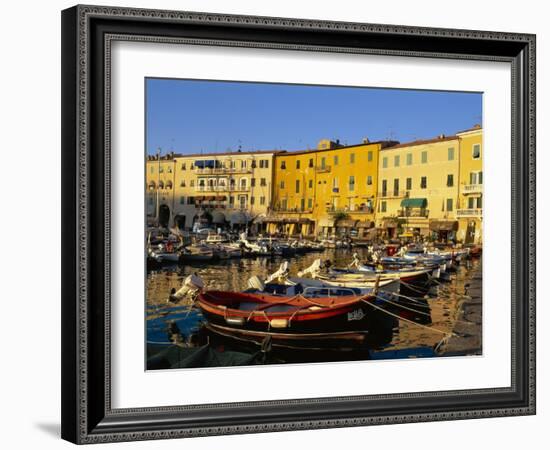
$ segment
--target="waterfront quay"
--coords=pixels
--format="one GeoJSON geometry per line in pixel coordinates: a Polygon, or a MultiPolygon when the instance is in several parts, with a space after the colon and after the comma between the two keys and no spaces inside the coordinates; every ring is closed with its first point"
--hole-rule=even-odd
{"type": "Polygon", "coordinates": [[[437,353],[442,356],[477,355],[482,355],[482,265],[480,261],[469,273],[465,280],[465,294],[457,305],[456,318],[453,329],[453,335],[448,338],[443,340],[437,348],[437,353]]]}

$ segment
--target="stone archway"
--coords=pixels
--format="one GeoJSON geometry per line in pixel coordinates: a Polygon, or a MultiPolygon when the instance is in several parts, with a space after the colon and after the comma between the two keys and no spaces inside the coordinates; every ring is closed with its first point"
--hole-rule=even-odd
{"type": "Polygon", "coordinates": [[[168,227],[170,219],[170,208],[166,204],[162,204],[159,208],[159,225],[163,227],[168,227]]]}
{"type": "Polygon", "coordinates": [[[185,229],[186,221],[186,216],[182,214],[179,214],[175,216],[174,221],[174,225],[181,230],[185,229]]]}

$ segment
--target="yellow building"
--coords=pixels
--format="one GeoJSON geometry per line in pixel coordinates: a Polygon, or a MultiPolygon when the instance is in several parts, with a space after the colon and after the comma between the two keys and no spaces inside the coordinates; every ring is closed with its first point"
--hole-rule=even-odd
{"type": "Polygon", "coordinates": [[[458,193],[459,177],[459,140],[457,136],[442,136],[434,139],[418,141],[396,145],[381,151],[379,159],[378,194],[379,199],[375,223],[383,235],[389,238],[397,237],[402,234],[429,236],[443,240],[454,238],[458,227],[456,213],[459,197],[458,193]]]}
{"type": "Polygon", "coordinates": [[[163,156],[158,155],[147,157],[146,166],[146,212],[148,224],[153,224],[156,220],[166,226],[170,223],[175,204],[175,162],[173,153],[163,156]]]}
{"type": "Polygon", "coordinates": [[[396,142],[369,142],[366,138],[361,145],[343,146],[337,141],[321,140],[316,150],[282,153],[275,156],[275,167],[272,211],[267,220],[269,224],[268,231],[294,235],[301,234],[305,236],[354,233],[357,237],[366,237],[368,229],[373,228],[376,205],[378,162],[378,156],[381,149],[396,142]]]}
{"type": "Polygon", "coordinates": [[[477,244],[482,242],[482,224],[483,172],[483,130],[479,125],[467,130],[457,133],[459,138],[460,146],[459,206],[456,213],[459,223],[458,240],[468,243],[475,243],[477,244]]]}
{"type": "Polygon", "coordinates": [[[261,225],[263,217],[267,214],[271,199],[273,172],[273,158],[276,151],[258,151],[192,155],[176,155],[172,153],[163,157],[149,156],[147,163],[147,216],[151,222],[157,221],[166,226],[177,226],[182,229],[200,226],[249,225],[253,222],[261,225]]]}

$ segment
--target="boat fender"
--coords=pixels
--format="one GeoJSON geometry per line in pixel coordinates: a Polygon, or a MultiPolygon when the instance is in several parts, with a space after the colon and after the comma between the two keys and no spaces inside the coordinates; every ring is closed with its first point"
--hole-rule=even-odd
{"type": "Polygon", "coordinates": [[[289,321],[286,319],[273,319],[269,321],[269,323],[271,328],[288,328],[289,324],[289,321]]]}
{"type": "Polygon", "coordinates": [[[233,325],[237,325],[242,326],[244,323],[244,318],[240,317],[226,317],[225,320],[227,324],[233,325]]]}

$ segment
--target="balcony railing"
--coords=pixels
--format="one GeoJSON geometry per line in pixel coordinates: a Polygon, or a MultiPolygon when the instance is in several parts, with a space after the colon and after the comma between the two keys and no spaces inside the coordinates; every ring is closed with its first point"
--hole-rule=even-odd
{"type": "Polygon", "coordinates": [[[198,201],[193,204],[196,208],[198,208],[209,211],[216,210],[222,210],[231,212],[232,211],[246,211],[252,206],[247,203],[243,205],[235,203],[231,204],[227,202],[216,202],[198,201]]]}
{"type": "Polygon", "coordinates": [[[310,208],[303,208],[305,209],[297,208],[273,208],[271,211],[274,213],[282,213],[286,214],[288,213],[293,214],[291,213],[298,214],[305,214],[312,213],[314,209],[310,208]]]}
{"type": "Polygon", "coordinates": [[[473,194],[482,193],[483,189],[483,185],[481,184],[467,184],[462,186],[462,193],[465,194],[473,194]]]}
{"type": "Polygon", "coordinates": [[[392,191],[394,190],[390,191],[382,192],[380,197],[383,198],[387,198],[389,199],[394,198],[408,198],[409,196],[409,191],[392,191]]]}
{"type": "Polygon", "coordinates": [[[429,210],[421,208],[411,208],[409,209],[401,209],[398,213],[398,217],[401,218],[427,218],[429,215],[429,210]]]}
{"type": "Polygon", "coordinates": [[[197,175],[224,175],[244,173],[252,173],[253,168],[248,166],[243,168],[242,167],[238,168],[227,168],[223,167],[217,168],[196,168],[195,171],[197,175]]]}
{"type": "Polygon", "coordinates": [[[331,171],[331,166],[326,165],[324,166],[317,166],[316,168],[316,172],[319,173],[330,173],[331,171]]]}
{"type": "Polygon", "coordinates": [[[233,185],[227,186],[196,186],[194,191],[201,192],[246,192],[250,191],[250,186],[245,186],[233,185]]]}
{"type": "Polygon", "coordinates": [[[373,208],[365,207],[359,207],[359,206],[354,209],[353,210],[349,208],[343,208],[327,207],[327,212],[330,214],[334,215],[342,213],[346,214],[350,213],[357,214],[374,214],[374,210],[373,208]]]}
{"type": "Polygon", "coordinates": [[[470,209],[458,209],[456,212],[456,216],[459,217],[482,217],[482,209],[480,208],[474,208],[470,209]]]}

